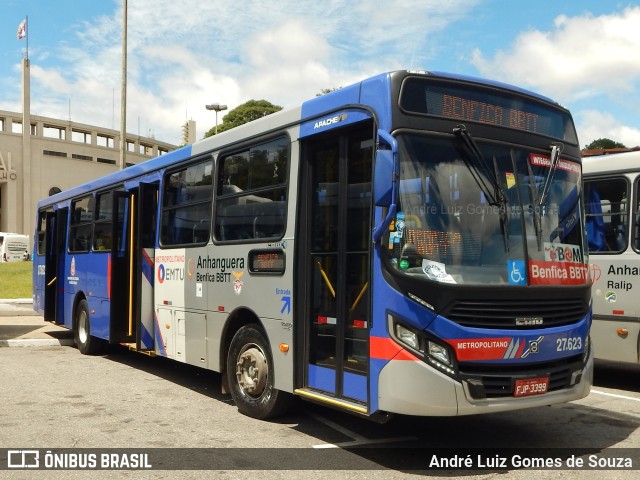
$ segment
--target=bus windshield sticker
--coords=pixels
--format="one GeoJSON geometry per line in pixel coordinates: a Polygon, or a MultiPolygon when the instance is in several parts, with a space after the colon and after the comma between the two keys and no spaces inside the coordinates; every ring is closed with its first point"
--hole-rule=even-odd
{"type": "Polygon", "coordinates": [[[525,264],[524,260],[512,260],[508,259],[507,262],[508,279],[508,283],[512,285],[526,285],[526,273],[525,264]]]}
{"type": "Polygon", "coordinates": [[[451,275],[446,272],[446,268],[445,264],[425,259],[423,259],[422,265],[422,269],[425,274],[430,280],[437,281],[443,283],[457,283],[451,275]]]}
{"type": "Polygon", "coordinates": [[[394,246],[398,246],[401,242],[402,234],[402,232],[398,232],[392,231],[389,235],[389,242],[388,248],[393,250],[394,246]]]}
{"type": "Polygon", "coordinates": [[[580,246],[569,244],[556,243],[544,242],[544,252],[546,261],[559,262],[583,263],[583,254],[580,246]]]}
{"type": "Polygon", "coordinates": [[[529,273],[531,285],[581,285],[587,283],[588,279],[588,266],[583,264],[575,263],[552,261],[538,261],[530,260],[529,265],[529,273]]]}
{"type": "MultiPolygon", "coordinates": [[[[530,153],[530,163],[534,166],[550,168],[551,166],[551,157],[547,155],[543,155],[534,153],[530,153]]],[[[571,161],[559,159],[557,166],[557,169],[574,173],[579,175],[581,173],[581,169],[579,164],[571,161]]]]}

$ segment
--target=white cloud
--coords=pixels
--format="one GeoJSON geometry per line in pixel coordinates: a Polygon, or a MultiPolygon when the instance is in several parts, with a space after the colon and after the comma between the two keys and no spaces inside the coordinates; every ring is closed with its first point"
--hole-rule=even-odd
{"type": "MultiPolygon", "coordinates": [[[[205,2],[198,0],[137,0],[128,4],[128,132],[145,135],[152,131],[157,138],[174,143],[180,142],[180,127],[187,118],[196,120],[200,136],[215,123],[212,114],[204,109],[205,104],[215,102],[226,103],[230,109],[249,99],[265,99],[285,107],[292,106],[312,97],[322,89],[344,86],[369,75],[396,68],[424,68],[434,51],[428,39],[465,14],[480,0],[388,0],[382,3],[376,0],[326,0],[319,2],[308,0],[280,0],[276,2],[224,0],[205,2]]],[[[32,110],[46,116],[67,118],[70,101],[72,120],[105,126],[119,125],[121,70],[121,5],[115,5],[112,15],[89,20],[75,28],[75,37],[67,37],[62,44],[46,46],[50,65],[56,60],[62,65],[54,68],[32,62],[32,110]]]]}
{"type": "Polygon", "coordinates": [[[623,144],[628,147],[632,147],[640,145],[640,128],[636,128],[630,127],[619,122],[612,114],[594,110],[585,110],[576,113],[575,117],[576,125],[582,148],[593,141],[602,138],[607,138],[623,144]]]}
{"type": "Polygon", "coordinates": [[[560,16],[555,19],[554,28],[549,31],[531,30],[520,34],[510,49],[498,51],[489,59],[479,50],[473,51],[472,62],[484,76],[504,79],[516,84],[528,86],[553,97],[569,101],[603,95],[615,96],[635,90],[640,76],[640,63],[637,58],[640,47],[640,7],[630,7],[625,10],[607,15],[595,16],[588,14],[572,17],[560,16]]]}

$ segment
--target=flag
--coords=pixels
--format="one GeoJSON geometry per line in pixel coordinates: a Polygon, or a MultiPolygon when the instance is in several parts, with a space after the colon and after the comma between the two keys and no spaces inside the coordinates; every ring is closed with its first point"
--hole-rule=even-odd
{"type": "Polygon", "coordinates": [[[17,39],[19,40],[26,37],[27,35],[27,22],[26,18],[19,24],[17,32],[17,39]]]}

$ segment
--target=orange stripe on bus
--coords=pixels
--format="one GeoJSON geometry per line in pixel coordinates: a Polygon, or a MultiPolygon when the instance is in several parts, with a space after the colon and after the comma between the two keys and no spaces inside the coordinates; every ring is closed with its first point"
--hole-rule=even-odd
{"type": "Polygon", "coordinates": [[[415,361],[420,360],[414,355],[406,350],[390,338],[372,337],[370,339],[370,356],[372,359],[391,360],[408,360],[415,361]]]}

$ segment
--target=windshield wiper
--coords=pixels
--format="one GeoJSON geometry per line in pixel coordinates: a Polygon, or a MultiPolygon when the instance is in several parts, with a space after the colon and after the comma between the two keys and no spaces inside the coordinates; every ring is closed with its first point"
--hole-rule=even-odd
{"type": "Polygon", "coordinates": [[[547,175],[540,195],[538,196],[539,191],[536,185],[530,162],[527,162],[529,177],[529,185],[533,207],[534,226],[537,240],[538,250],[542,251],[542,209],[548,195],[552,182],[554,176],[559,164],[560,159],[560,155],[563,149],[563,144],[554,142],[551,146],[549,171],[547,175]]]}
{"type": "Polygon", "coordinates": [[[484,158],[478,146],[473,138],[468,132],[465,125],[461,124],[453,129],[453,133],[459,137],[467,148],[474,156],[480,166],[482,171],[479,170],[477,165],[464,155],[463,160],[470,171],[474,179],[489,202],[490,205],[495,206],[504,207],[506,203],[506,197],[498,182],[496,173],[492,172],[487,162],[484,158]],[[489,180],[489,185],[486,184],[485,178],[489,180]]]}
{"type": "Polygon", "coordinates": [[[463,156],[463,160],[473,177],[482,192],[490,205],[499,207],[501,229],[503,236],[505,252],[509,252],[509,216],[507,206],[507,198],[499,182],[499,172],[497,164],[497,160],[494,155],[493,162],[493,171],[483,156],[477,144],[471,135],[467,130],[465,125],[461,124],[453,129],[453,133],[462,139],[463,143],[466,147],[474,156],[482,171],[479,170],[477,165],[466,156],[463,156]],[[488,186],[485,179],[489,182],[488,186]]]}
{"type": "Polygon", "coordinates": [[[538,251],[542,251],[542,223],[541,212],[539,211],[541,203],[539,202],[538,193],[538,188],[536,184],[530,161],[527,164],[529,180],[529,186],[531,198],[531,202],[533,206],[532,212],[533,218],[534,228],[537,240],[538,251]]]}
{"type": "MultiPolygon", "coordinates": [[[[509,244],[509,230],[510,226],[509,217],[509,212],[506,203],[506,198],[503,193],[503,202],[501,206],[499,206],[499,211],[501,224],[501,228],[504,242],[505,252],[508,253],[510,249],[509,244]]],[[[497,163],[497,159],[494,154],[493,158],[493,162],[495,179],[499,189],[500,187],[498,182],[499,175],[499,171],[497,163]]]]}
{"type": "Polygon", "coordinates": [[[563,149],[563,144],[559,143],[555,143],[551,145],[550,162],[550,169],[545,180],[542,192],[539,199],[538,207],[540,208],[545,203],[551,184],[559,163],[560,155],[563,149]]]}

